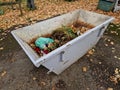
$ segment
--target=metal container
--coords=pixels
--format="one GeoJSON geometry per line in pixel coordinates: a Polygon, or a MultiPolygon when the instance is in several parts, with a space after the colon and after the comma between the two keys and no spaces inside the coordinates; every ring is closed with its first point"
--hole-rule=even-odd
{"type": "Polygon", "coordinates": [[[114,11],[114,12],[118,10],[120,10],[120,0],[99,0],[97,8],[105,11],[114,11]]]}
{"type": "Polygon", "coordinates": [[[51,72],[55,72],[53,73],[59,74],[75,62],[81,57],[98,42],[100,38],[103,34],[105,30],[109,24],[114,18],[109,16],[103,15],[88,11],[82,10],[76,10],[62,15],[46,20],[42,21],[32,25],[26,27],[20,28],[11,32],[14,37],[30,59],[35,66],[38,67],[41,65],[45,66],[48,70],[49,69],[48,73],[51,72]],[[83,21],[83,22],[91,24],[95,26],[95,27],[87,31],[83,34],[72,40],[60,47],[45,55],[41,57],[40,58],[37,54],[28,44],[34,37],[40,36],[45,34],[50,33],[54,30],[64,25],[65,26],[71,24],[78,20],[83,21]]]}
{"type": "Polygon", "coordinates": [[[113,10],[115,5],[115,1],[113,0],[99,0],[97,8],[105,11],[112,11],[113,10]]]}

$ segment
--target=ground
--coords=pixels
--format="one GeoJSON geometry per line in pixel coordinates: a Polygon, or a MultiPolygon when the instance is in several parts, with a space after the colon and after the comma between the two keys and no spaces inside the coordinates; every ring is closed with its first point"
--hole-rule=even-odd
{"type": "MultiPolygon", "coordinates": [[[[45,67],[41,66],[38,68],[35,67],[30,60],[16,41],[12,36],[10,32],[16,28],[24,26],[27,22],[25,21],[22,23],[22,19],[23,21],[25,17],[26,19],[27,20],[33,18],[32,16],[26,17],[28,15],[32,15],[30,14],[34,12],[33,11],[28,14],[18,18],[18,20],[21,19],[20,23],[16,24],[17,22],[12,23],[13,25],[10,24],[11,20],[16,21],[14,20],[17,16],[19,14],[15,15],[11,14],[16,11],[11,12],[10,10],[10,16],[9,14],[7,18],[7,11],[5,15],[1,16],[0,15],[0,19],[3,23],[4,24],[0,24],[3,29],[4,30],[0,30],[0,90],[119,90],[120,86],[119,73],[117,74],[119,78],[116,79],[118,80],[113,80],[116,76],[115,77],[118,68],[119,71],[120,67],[120,51],[119,53],[120,45],[120,24],[117,25],[111,24],[104,34],[103,36],[97,44],[85,55],[59,75],[57,75],[53,73],[47,74],[48,70],[45,67]],[[5,22],[4,21],[4,20],[9,20],[5,22]],[[17,24],[22,24],[24,25],[19,25],[17,24]],[[7,26],[9,23],[10,25],[8,26],[7,26]]],[[[114,13],[112,12],[106,12],[100,11],[104,14],[115,15],[119,14],[119,12],[119,11],[114,13]]],[[[66,1],[65,5],[71,6],[76,5],[77,1],[76,2],[68,3],[66,1]]],[[[120,15],[118,15],[118,17],[115,21],[119,21],[119,17],[120,15]]],[[[68,7],[64,7],[66,8],[65,10],[69,12],[68,7]]],[[[73,8],[73,10],[80,7],[77,7],[77,6],[73,8]]],[[[92,2],[92,4],[94,8],[96,4],[96,2],[94,6],[92,2]]],[[[52,3],[53,7],[54,6],[56,4],[52,3]]],[[[81,7],[83,7],[82,3],[81,5],[80,3],[81,7]]],[[[48,6],[47,6],[43,8],[48,8],[48,6]]],[[[59,7],[62,9],[63,7],[64,6],[59,7]]],[[[93,10],[90,7],[89,10],[93,10]]],[[[57,12],[59,12],[59,9],[57,9],[57,12]]],[[[99,10],[98,10],[94,12],[99,12],[99,10]]],[[[45,11],[44,14],[46,14],[47,15],[45,11]]],[[[41,9],[42,5],[40,8],[41,9]]],[[[44,9],[42,12],[43,13],[44,9]]],[[[41,19],[40,17],[39,20],[41,19]]]]}
{"type": "Polygon", "coordinates": [[[37,68],[33,65],[27,56],[19,45],[9,32],[7,30],[7,33],[1,31],[0,36],[4,39],[0,41],[0,46],[4,46],[1,48],[0,57],[0,85],[0,89],[3,90],[75,90],[111,90],[111,89],[115,90],[119,90],[120,86],[119,85],[119,79],[117,83],[116,83],[109,78],[114,75],[115,71],[116,68],[120,68],[120,54],[119,50],[120,46],[119,38],[118,34],[112,33],[114,31],[107,31],[100,40],[97,44],[89,53],[85,55],[75,63],[59,75],[57,75],[53,73],[47,74],[47,69],[41,66],[42,67],[37,68]]]}

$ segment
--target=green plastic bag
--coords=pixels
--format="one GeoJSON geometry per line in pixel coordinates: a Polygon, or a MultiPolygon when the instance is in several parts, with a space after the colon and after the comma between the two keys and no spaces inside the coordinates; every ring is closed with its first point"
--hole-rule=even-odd
{"type": "Polygon", "coordinates": [[[35,41],[35,45],[41,49],[44,49],[46,45],[46,44],[53,43],[55,41],[53,40],[54,39],[41,37],[39,38],[35,41]]]}

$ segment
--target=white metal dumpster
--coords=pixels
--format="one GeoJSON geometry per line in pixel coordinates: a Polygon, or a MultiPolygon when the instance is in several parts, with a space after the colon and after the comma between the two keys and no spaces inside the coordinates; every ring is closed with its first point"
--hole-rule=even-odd
{"type": "Polygon", "coordinates": [[[78,60],[81,57],[90,49],[95,45],[103,34],[108,25],[114,18],[112,17],[107,16],[91,12],[82,10],[76,10],[60,16],[59,16],[43,21],[37,23],[33,25],[25,27],[15,30],[11,32],[14,37],[23,49],[27,55],[36,67],[38,67],[41,65],[45,66],[48,70],[49,68],[49,72],[53,72],[57,74],[59,74],[72,64],[78,60]],[[89,23],[95,26],[95,27],[89,30],[83,34],[72,40],[60,47],[45,55],[41,57],[40,58],[37,54],[28,44],[34,37],[43,35],[49,33],[50,33],[54,30],[64,25],[68,25],[78,20],[82,21],[88,23],[89,23]]]}

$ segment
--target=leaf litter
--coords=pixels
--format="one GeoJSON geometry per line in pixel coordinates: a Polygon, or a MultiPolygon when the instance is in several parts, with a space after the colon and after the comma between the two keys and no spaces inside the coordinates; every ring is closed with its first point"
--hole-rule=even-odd
{"type": "MultiPolygon", "coordinates": [[[[60,14],[66,13],[70,11],[72,11],[76,9],[83,9],[87,10],[92,11],[103,14],[115,17],[115,21],[113,22],[118,23],[120,23],[120,16],[119,18],[120,14],[120,11],[114,12],[107,12],[97,9],[96,9],[98,4],[98,0],[86,0],[88,1],[82,0],[76,0],[73,2],[67,2],[63,0],[56,0],[58,1],[54,0],[52,1],[46,0],[36,0],[35,3],[35,4],[37,8],[36,10],[32,11],[28,11],[26,8],[26,3],[23,2],[22,4],[23,16],[20,17],[19,15],[20,13],[19,14],[19,9],[15,8],[17,9],[13,10],[9,8],[7,8],[7,6],[3,7],[8,9],[5,12],[5,14],[0,16],[0,27],[5,30],[15,25],[24,24],[36,23],[37,20],[41,20],[44,19],[60,14]],[[30,18],[30,21],[27,19],[30,18]]],[[[14,7],[16,7],[15,5],[14,7]]]]}

